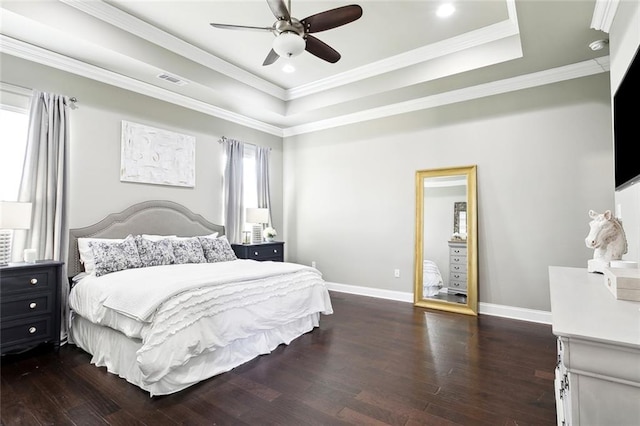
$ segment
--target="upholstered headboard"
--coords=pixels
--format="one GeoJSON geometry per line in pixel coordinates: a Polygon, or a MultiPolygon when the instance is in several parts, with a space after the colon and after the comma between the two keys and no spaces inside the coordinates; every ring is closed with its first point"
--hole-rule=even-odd
{"type": "Polygon", "coordinates": [[[78,247],[78,238],[124,238],[130,234],[134,235],[149,234],[164,235],[193,236],[210,234],[217,231],[219,235],[224,235],[224,226],[215,224],[206,220],[203,216],[194,213],[187,208],[175,202],[162,200],[153,200],[136,204],[119,213],[112,213],[96,224],[85,227],[70,230],[69,247],[68,276],[72,277],[83,271],[83,267],[80,261],[78,247]]]}

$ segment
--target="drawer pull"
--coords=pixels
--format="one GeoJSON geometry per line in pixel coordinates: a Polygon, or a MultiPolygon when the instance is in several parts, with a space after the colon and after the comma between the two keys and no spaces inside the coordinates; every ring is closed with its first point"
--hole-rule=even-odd
{"type": "Polygon", "coordinates": [[[33,302],[32,301],[29,305],[30,310],[31,309],[35,309],[37,307],[37,303],[33,302]]]}
{"type": "Polygon", "coordinates": [[[253,255],[258,256],[258,252],[257,251],[253,253],[255,254],[253,255]]]}
{"type": "Polygon", "coordinates": [[[32,285],[36,285],[38,282],[37,278],[33,278],[30,280],[30,284],[32,285]]]}
{"type": "Polygon", "coordinates": [[[277,254],[278,253],[277,249],[274,249],[273,252],[277,254]]]}
{"type": "Polygon", "coordinates": [[[37,330],[36,327],[32,326],[31,325],[28,330],[30,334],[34,334],[37,330]]]}

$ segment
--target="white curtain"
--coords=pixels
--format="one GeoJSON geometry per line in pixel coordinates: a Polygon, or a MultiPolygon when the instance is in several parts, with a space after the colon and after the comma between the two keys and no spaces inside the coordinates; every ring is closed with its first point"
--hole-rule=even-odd
{"type": "MultiPolygon", "coordinates": [[[[68,148],[69,142],[68,109],[69,99],[63,96],[34,90],[32,94],[29,116],[28,136],[22,177],[17,201],[32,202],[32,220],[30,230],[16,233],[14,243],[15,253],[22,253],[25,247],[37,250],[37,259],[47,259],[67,262],[69,230],[68,221],[68,148]]],[[[68,299],[69,285],[65,265],[60,289],[61,309],[61,343],[66,343],[68,331],[68,299]]]]}
{"type": "Polygon", "coordinates": [[[269,160],[270,148],[266,147],[256,146],[256,162],[255,160],[256,168],[258,208],[267,208],[269,212],[269,223],[271,226],[272,220],[272,216],[270,199],[269,178],[269,160]]]}
{"type": "Polygon", "coordinates": [[[224,204],[225,232],[228,239],[231,243],[240,243],[242,239],[244,209],[243,190],[243,171],[244,143],[236,140],[223,137],[220,141],[222,143],[226,159],[224,174],[223,190],[224,204]]]}

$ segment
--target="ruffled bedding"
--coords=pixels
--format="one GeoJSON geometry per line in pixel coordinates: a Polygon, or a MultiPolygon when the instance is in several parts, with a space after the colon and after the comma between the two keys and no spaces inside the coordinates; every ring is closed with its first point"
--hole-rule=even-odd
{"type": "Polygon", "coordinates": [[[153,394],[175,392],[194,382],[192,366],[204,363],[207,368],[199,367],[198,379],[205,378],[234,367],[256,356],[272,350],[280,343],[288,343],[294,338],[318,325],[319,314],[329,315],[333,312],[328,291],[320,273],[314,268],[283,262],[261,262],[240,259],[234,261],[198,264],[166,265],[119,271],[98,277],[90,275],[80,280],[71,291],[69,301],[75,316],[70,332],[73,342],[94,355],[92,362],[102,365],[153,394]],[[102,328],[107,335],[119,335],[131,342],[121,346],[131,348],[128,363],[122,355],[114,356],[120,349],[110,349],[93,336],[102,328]],[[202,360],[212,360],[212,366],[202,360]]]}

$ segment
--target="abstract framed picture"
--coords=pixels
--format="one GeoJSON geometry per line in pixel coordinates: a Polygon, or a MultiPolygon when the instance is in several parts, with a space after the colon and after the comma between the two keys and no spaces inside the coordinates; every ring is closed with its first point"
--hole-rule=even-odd
{"type": "Polygon", "coordinates": [[[121,160],[120,181],[188,187],[195,187],[195,137],[128,121],[123,120],[121,135],[121,160]]]}

